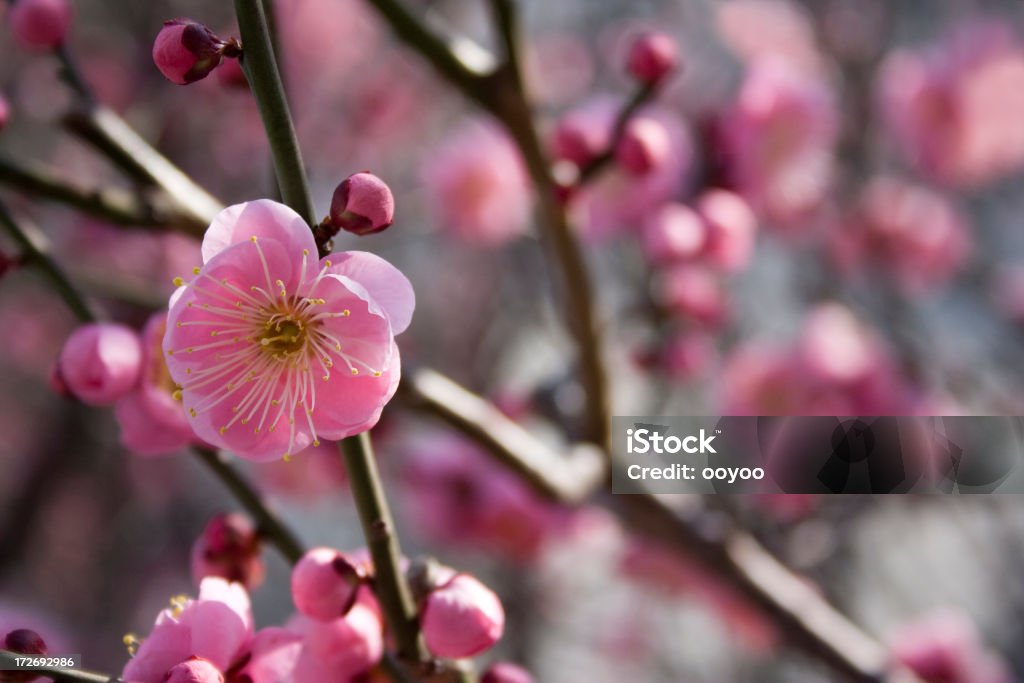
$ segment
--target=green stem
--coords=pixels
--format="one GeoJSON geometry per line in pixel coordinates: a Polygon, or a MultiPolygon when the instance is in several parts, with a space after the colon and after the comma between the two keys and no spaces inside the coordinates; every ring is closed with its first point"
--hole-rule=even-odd
{"type": "Polygon", "coordinates": [[[398,539],[394,532],[394,524],[381,484],[368,433],[363,434],[340,441],[340,449],[345,462],[355,503],[358,510],[364,534],[373,562],[376,591],[388,623],[393,633],[398,654],[403,661],[416,662],[423,661],[425,654],[420,638],[415,606],[401,566],[401,552],[398,539]]]}
{"type": "MultiPolygon", "coordinates": [[[[401,554],[391,515],[376,466],[369,434],[363,433],[342,441],[339,447],[346,464],[354,499],[374,565],[376,593],[394,638],[399,657],[412,665],[426,661],[426,653],[421,641],[415,605],[400,563],[401,554]]],[[[234,0],[243,44],[242,64],[261,113],[273,156],[275,168],[284,201],[306,219],[311,228],[316,222],[306,176],[271,41],[271,36],[261,0],[234,0]]]]}
{"type": "Polygon", "coordinates": [[[81,296],[49,254],[49,249],[45,237],[38,231],[18,223],[4,204],[0,201],[0,224],[22,250],[25,258],[48,278],[55,289],[82,323],[94,321],[97,317],[85,299],[81,296]]]}
{"type": "Polygon", "coordinates": [[[317,222],[295,131],[282,83],[262,2],[258,0],[235,0],[235,6],[243,47],[241,62],[256,100],[270,145],[275,169],[283,201],[295,210],[312,226],[317,222]]]}
{"type": "Polygon", "coordinates": [[[296,563],[303,554],[303,547],[294,534],[266,504],[255,490],[231,464],[227,456],[206,448],[195,446],[193,452],[222,482],[231,492],[236,499],[254,518],[262,535],[276,547],[290,564],[296,563]]]}
{"type": "MultiPolygon", "coordinates": [[[[122,683],[119,678],[105,674],[79,669],[61,669],[50,667],[40,667],[31,670],[45,675],[55,681],[74,681],[88,683],[122,683]]],[[[25,657],[26,655],[6,650],[0,650],[0,671],[7,669],[13,669],[16,659],[25,657]]]]}

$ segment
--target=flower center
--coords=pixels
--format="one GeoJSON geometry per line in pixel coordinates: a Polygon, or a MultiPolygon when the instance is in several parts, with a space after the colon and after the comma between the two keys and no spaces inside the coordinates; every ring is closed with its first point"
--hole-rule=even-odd
{"type": "Polygon", "coordinates": [[[306,326],[303,322],[292,317],[282,317],[282,313],[274,312],[269,318],[265,326],[265,331],[257,337],[264,351],[276,359],[284,359],[297,354],[303,350],[307,342],[306,326]]]}

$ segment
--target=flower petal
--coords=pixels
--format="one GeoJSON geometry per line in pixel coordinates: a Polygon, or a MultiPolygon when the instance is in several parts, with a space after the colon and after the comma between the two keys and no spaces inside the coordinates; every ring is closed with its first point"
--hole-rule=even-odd
{"type": "Polygon", "coordinates": [[[340,373],[332,373],[330,381],[317,385],[319,407],[313,416],[318,435],[326,440],[339,440],[368,430],[376,424],[384,407],[394,395],[401,377],[401,361],[397,344],[393,344],[390,363],[380,378],[371,375],[345,376],[340,373]]]}
{"type": "Polygon", "coordinates": [[[371,253],[359,251],[351,251],[333,254],[329,257],[332,263],[327,272],[348,277],[363,286],[384,310],[389,318],[394,334],[399,334],[409,326],[415,306],[415,295],[411,283],[397,268],[387,261],[371,253]]]}
{"type": "MultiPolygon", "coordinates": [[[[205,234],[202,245],[202,258],[205,263],[228,247],[250,239],[254,235],[260,238],[270,238],[281,242],[291,254],[301,257],[305,249],[313,256],[317,251],[310,227],[296,212],[286,205],[267,199],[261,199],[227,207],[216,215],[205,234]]],[[[310,262],[315,265],[316,260],[314,256],[310,262]]]]}

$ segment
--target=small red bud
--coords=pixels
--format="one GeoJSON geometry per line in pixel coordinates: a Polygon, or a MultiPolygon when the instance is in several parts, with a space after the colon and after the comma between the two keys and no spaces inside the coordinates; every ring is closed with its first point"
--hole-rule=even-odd
{"type": "Polygon", "coordinates": [[[654,119],[645,117],[634,117],[626,125],[615,151],[615,159],[622,168],[635,175],[644,175],[662,165],[669,156],[671,149],[671,141],[668,133],[663,124],[654,119]]]}
{"type": "MultiPolygon", "coordinates": [[[[27,629],[17,629],[6,634],[2,643],[4,649],[20,654],[33,655],[47,655],[47,647],[42,638],[34,631],[27,629]]],[[[27,683],[35,680],[39,677],[38,673],[30,671],[6,671],[0,673],[0,680],[4,683],[27,683]]]]}
{"type": "Polygon", "coordinates": [[[627,69],[630,74],[639,81],[646,84],[654,84],[660,81],[678,66],[678,51],[675,41],[666,34],[658,32],[649,32],[639,35],[631,46],[627,58],[627,69]]]}
{"type": "Polygon", "coordinates": [[[255,526],[243,515],[235,513],[213,516],[193,546],[191,560],[193,578],[196,583],[209,576],[216,576],[243,584],[249,591],[263,582],[264,567],[261,555],[261,543],[255,526]]]}
{"type": "Polygon", "coordinates": [[[392,224],[394,216],[394,198],[388,185],[378,177],[368,172],[359,172],[345,179],[336,189],[333,196],[330,211],[330,221],[335,227],[357,235],[365,235],[380,232],[392,224]]]}

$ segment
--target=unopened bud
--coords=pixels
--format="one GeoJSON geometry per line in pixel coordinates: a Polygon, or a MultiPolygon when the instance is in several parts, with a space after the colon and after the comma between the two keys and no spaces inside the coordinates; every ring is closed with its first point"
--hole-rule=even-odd
{"type": "Polygon", "coordinates": [[[71,9],[67,0],[17,0],[10,9],[8,20],[15,39],[24,47],[38,49],[52,49],[64,43],[71,20],[71,9]]]}
{"type": "Polygon", "coordinates": [[[310,550],[301,558],[292,571],[291,584],[293,600],[298,611],[310,618],[325,622],[334,620],[347,614],[356,601],[358,590],[365,577],[360,568],[343,554],[335,549],[321,547],[310,550]]]}
{"type": "Polygon", "coordinates": [[[91,405],[111,405],[134,388],[140,373],[142,361],[142,351],[139,337],[132,329],[120,324],[106,323],[90,323],[77,328],[67,339],[59,357],[59,373],[67,388],[80,400],[91,405]]]}
{"type": "Polygon", "coordinates": [[[264,574],[264,566],[261,554],[261,543],[256,528],[246,517],[238,513],[218,514],[212,518],[192,547],[191,564],[193,579],[196,583],[209,576],[215,576],[243,584],[250,591],[262,582],[264,574]]]}
{"type": "Polygon", "coordinates": [[[336,228],[358,235],[365,235],[380,232],[393,223],[395,206],[392,192],[386,183],[374,174],[367,172],[360,172],[350,176],[337,187],[333,195],[330,211],[330,221],[336,228]]]}
{"type": "Polygon", "coordinates": [[[658,32],[647,32],[637,37],[630,47],[627,58],[627,69],[630,74],[639,81],[646,84],[654,84],[660,81],[678,66],[678,51],[675,41],[666,34],[658,32]]]}
{"type": "Polygon", "coordinates": [[[421,616],[422,629],[427,647],[435,656],[446,658],[458,658],[471,657],[481,653],[493,646],[503,634],[505,617],[503,608],[497,595],[475,578],[467,574],[457,574],[446,583],[431,591],[424,600],[421,616]]]}
{"type": "Polygon", "coordinates": [[[615,150],[616,163],[628,172],[637,175],[643,175],[661,166],[669,156],[671,149],[671,140],[665,126],[655,119],[644,117],[634,117],[626,125],[615,150]]]}
{"type": "MultiPolygon", "coordinates": [[[[17,629],[6,634],[2,641],[3,649],[19,654],[30,655],[47,655],[47,647],[42,638],[34,631],[27,629],[17,629]]],[[[0,680],[4,683],[26,683],[38,679],[38,673],[30,671],[2,671],[0,675],[0,680]]]]}
{"type": "Polygon", "coordinates": [[[154,62],[164,76],[173,83],[184,85],[204,78],[220,65],[224,57],[236,57],[241,54],[240,45],[233,39],[222,39],[207,27],[189,19],[175,19],[166,22],[154,41],[152,54],[154,62]]]}

